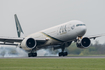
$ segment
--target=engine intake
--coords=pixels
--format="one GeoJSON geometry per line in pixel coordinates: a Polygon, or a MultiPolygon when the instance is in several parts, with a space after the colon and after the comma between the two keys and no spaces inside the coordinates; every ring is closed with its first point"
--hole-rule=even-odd
{"type": "Polygon", "coordinates": [[[77,42],[77,47],[80,48],[85,48],[89,47],[89,46],[91,42],[89,38],[85,37],[84,38],[77,42]]]}
{"type": "Polygon", "coordinates": [[[31,38],[27,39],[26,43],[27,47],[32,48],[34,48],[36,45],[36,40],[32,39],[34,38],[31,38]]]}

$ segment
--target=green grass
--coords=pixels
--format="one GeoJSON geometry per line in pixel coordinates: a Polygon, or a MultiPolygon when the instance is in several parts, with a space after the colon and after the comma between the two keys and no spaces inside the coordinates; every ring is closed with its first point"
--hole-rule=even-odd
{"type": "Polygon", "coordinates": [[[105,59],[103,58],[86,58],[82,59],[84,58],[80,59],[82,58],[76,59],[72,59],[74,58],[68,59],[64,59],[66,58],[58,59],[60,58],[56,59],[50,59],[52,58],[46,59],[37,59],[39,58],[33,59],[26,59],[22,58],[24,59],[0,59],[0,70],[105,70],[105,59]]]}

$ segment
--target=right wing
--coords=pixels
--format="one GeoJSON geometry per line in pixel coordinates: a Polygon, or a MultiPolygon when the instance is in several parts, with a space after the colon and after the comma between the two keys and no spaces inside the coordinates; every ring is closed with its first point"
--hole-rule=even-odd
{"type": "Polygon", "coordinates": [[[19,45],[14,43],[16,42],[17,43],[21,43],[22,42],[24,38],[14,38],[4,37],[0,37],[0,45],[19,45]]]}

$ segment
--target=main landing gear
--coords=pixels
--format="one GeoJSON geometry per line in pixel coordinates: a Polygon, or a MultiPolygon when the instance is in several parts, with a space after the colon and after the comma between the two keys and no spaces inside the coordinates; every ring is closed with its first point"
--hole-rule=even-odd
{"type": "Polygon", "coordinates": [[[61,46],[62,52],[59,53],[59,57],[63,56],[67,56],[68,54],[68,52],[64,52],[65,48],[65,44],[63,44],[62,48],[61,46]]]}
{"type": "Polygon", "coordinates": [[[32,50],[29,54],[28,52],[28,57],[37,57],[37,53],[33,51],[35,50],[33,48],[32,50]]]}
{"type": "Polygon", "coordinates": [[[68,54],[68,52],[60,52],[59,54],[59,58],[61,56],[67,56],[68,54]]]}
{"type": "Polygon", "coordinates": [[[37,53],[28,53],[28,57],[37,57],[37,53]]]}

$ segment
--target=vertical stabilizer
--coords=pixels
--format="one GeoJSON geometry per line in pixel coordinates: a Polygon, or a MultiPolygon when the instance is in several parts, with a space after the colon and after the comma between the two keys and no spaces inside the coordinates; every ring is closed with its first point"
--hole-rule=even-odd
{"type": "Polygon", "coordinates": [[[23,33],[24,33],[19,22],[17,15],[16,14],[14,15],[15,19],[16,26],[18,37],[20,37],[22,32],[23,33]]]}

